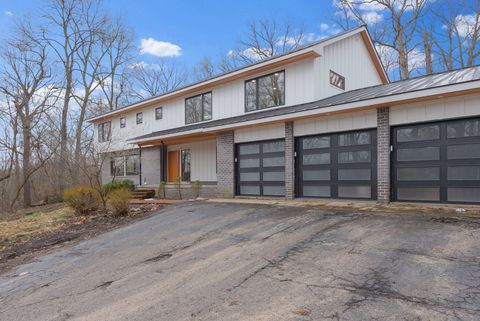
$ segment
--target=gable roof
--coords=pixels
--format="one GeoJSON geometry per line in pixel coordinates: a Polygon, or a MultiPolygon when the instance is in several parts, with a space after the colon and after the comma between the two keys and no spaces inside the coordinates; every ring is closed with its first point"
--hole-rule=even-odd
{"type": "Polygon", "coordinates": [[[349,91],[313,102],[291,106],[265,110],[234,117],[222,119],[154,132],[131,139],[131,143],[142,143],[167,138],[172,135],[180,135],[209,132],[224,130],[229,127],[234,128],[239,125],[245,126],[250,122],[257,122],[262,119],[265,123],[283,120],[284,121],[301,118],[311,114],[317,114],[332,111],[357,109],[367,107],[389,106],[407,103],[413,99],[430,98],[443,98],[443,95],[454,93],[464,93],[468,91],[480,92],[480,65],[468,68],[461,69],[408,79],[387,84],[368,87],[349,91]]]}
{"type": "Polygon", "coordinates": [[[326,45],[338,41],[356,34],[360,34],[366,46],[378,73],[384,83],[390,82],[386,73],[366,27],[360,26],[306,45],[289,52],[284,53],[223,73],[214,76],[176,89],[157,96],[142,100],[129,105],[124,106],[114,110],[105,112],[87,119],[88,122],[96,122],[106,117],[112,116],[116,114],[129,112],[135,109],[153,106],[172,99],[191,94],[228,82],[266,71],[301,60],[320,56],[322,54],[313,49],[320,44],[326,45]]]}

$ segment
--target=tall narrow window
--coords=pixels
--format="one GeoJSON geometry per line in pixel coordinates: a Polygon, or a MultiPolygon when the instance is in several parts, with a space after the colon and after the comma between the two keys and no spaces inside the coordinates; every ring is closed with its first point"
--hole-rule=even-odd
{"type": "Polygon", "coordinates": [[[190,150],[182,150],[181,153],[181,180],[185,182],[189,182],[191,179],[191,155],[190,150]]]}
{"type": "Polygon", "coordinates": [[[212,119],[212,93],[208,92],[203,94],[188,98],[185,101],[185,121],[187,125],[193,123],[212,119]]]}
{"type": "Polygon", "coordinates": [[[126,119],[125,117],[121,117],[120,120],[120,128],[125,128],[126,126],[126,119]]]}
{"type": "Polygon", "coordinates": [[[249,80],[245,82],[245,109],[247,112],[261,109],[284,105],[285,103],[285,71],[280,71],[268,75],[249,80]]]}
{"type": "Polygon", "coordinates": [[[111,136],[111,122],[109,121],[107,122],[105,122],[98,125],[98,141],[101,142],[109,141],[111,136]]]}
{"type": "Polygon", "coordinates": [[[143,122],[143,114],[144,113],[140,112],[136,114],[136,124],[142,124],[143,122]]]}
{"type": "Polygon", "coordinates": [[[158,120],[162,119],[163,117],[163,107],[157,107],[155,110],[155,119],[158,120]]]}

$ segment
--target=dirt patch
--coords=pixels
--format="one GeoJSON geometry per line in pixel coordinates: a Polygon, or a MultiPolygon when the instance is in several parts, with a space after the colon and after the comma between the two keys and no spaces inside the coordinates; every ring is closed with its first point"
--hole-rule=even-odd
{"type": "Polygon", "coordinates": [[[150,216],[164,205],[156,204],[131,205],[127,216],[116,217],[107,211],[97,211],[87,216],[77,216],[63,204],[45,206],[20,211],[0,217],[0,274],[5,272],[19,265],[29,262],[37,256],[44,254],[50,251],[100,234],[150,216]]]}

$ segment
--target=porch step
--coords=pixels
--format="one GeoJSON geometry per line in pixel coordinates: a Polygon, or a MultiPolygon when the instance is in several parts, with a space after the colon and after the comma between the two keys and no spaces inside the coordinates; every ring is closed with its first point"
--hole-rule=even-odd
{"type": "Polygon", "coordinates": [[[144,188],[140,188],[136,190],[131,192],[131,198],[134,199],[140,199],[153,198],[155,195],[155,190],[153,189],[144,188]]]}

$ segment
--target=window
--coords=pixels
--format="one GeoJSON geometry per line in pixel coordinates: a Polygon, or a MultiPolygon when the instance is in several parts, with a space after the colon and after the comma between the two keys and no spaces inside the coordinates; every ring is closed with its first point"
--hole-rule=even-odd
{"type": "Polygon", "coordinates": [[[155,110],[155,119],[158,120],[162,119],[163,117],[163,107],[157,107],[155,110]]]}
{"type": "Polygon", "coordinates": [[[275,73],[249,80],[245,82],[245,108],[246,112],[284,105],[285,103],[285,71],[280,71],[275,73]]]}
{"type": "Polygon", "coordinates": [[[140,112],[136,114],[136,124],[142,124],[143,122],[143,112],[140,112]]]}
{"type": "Polygon", "coordinates": [[[345,77],[344,77],[337,73],[331,70],[330,71],[330,84],[340,89],[345,90],[345,77]]]}
{"type": "Polygon", "coordinates": [[[185,123],[189,124],[198,122],[212,119],[212,93],[208,92],[203,94],[188,98],[185,101],[185,123]]]}
{"type": "Polygon", "coordinates": [[[126,126],[126,119],[125,117],[121,117],[120,120],[120,128],[125,128],[126,126]]]}
{"type": "Polygon", "coordinates": [[[191,179],[191,155],[190,150],[182,150],[181,153],[181,180],[185,182],[189,182],[191,179]]]}
{"type": "Polygon", "coordinates": [[[111,176],[119,177],[126,176],[132,176],[140,174],[140,160],[139,155],[129,155],[125,156],[116,157],[111,159],[111,176]]]}
{"type": "Polygon", "coordinates": [[[109,121],[107,122],[105,122],[98,125],[98,142],[102,142],[109,141],[111,136],[111,122],[109,121]]]}

